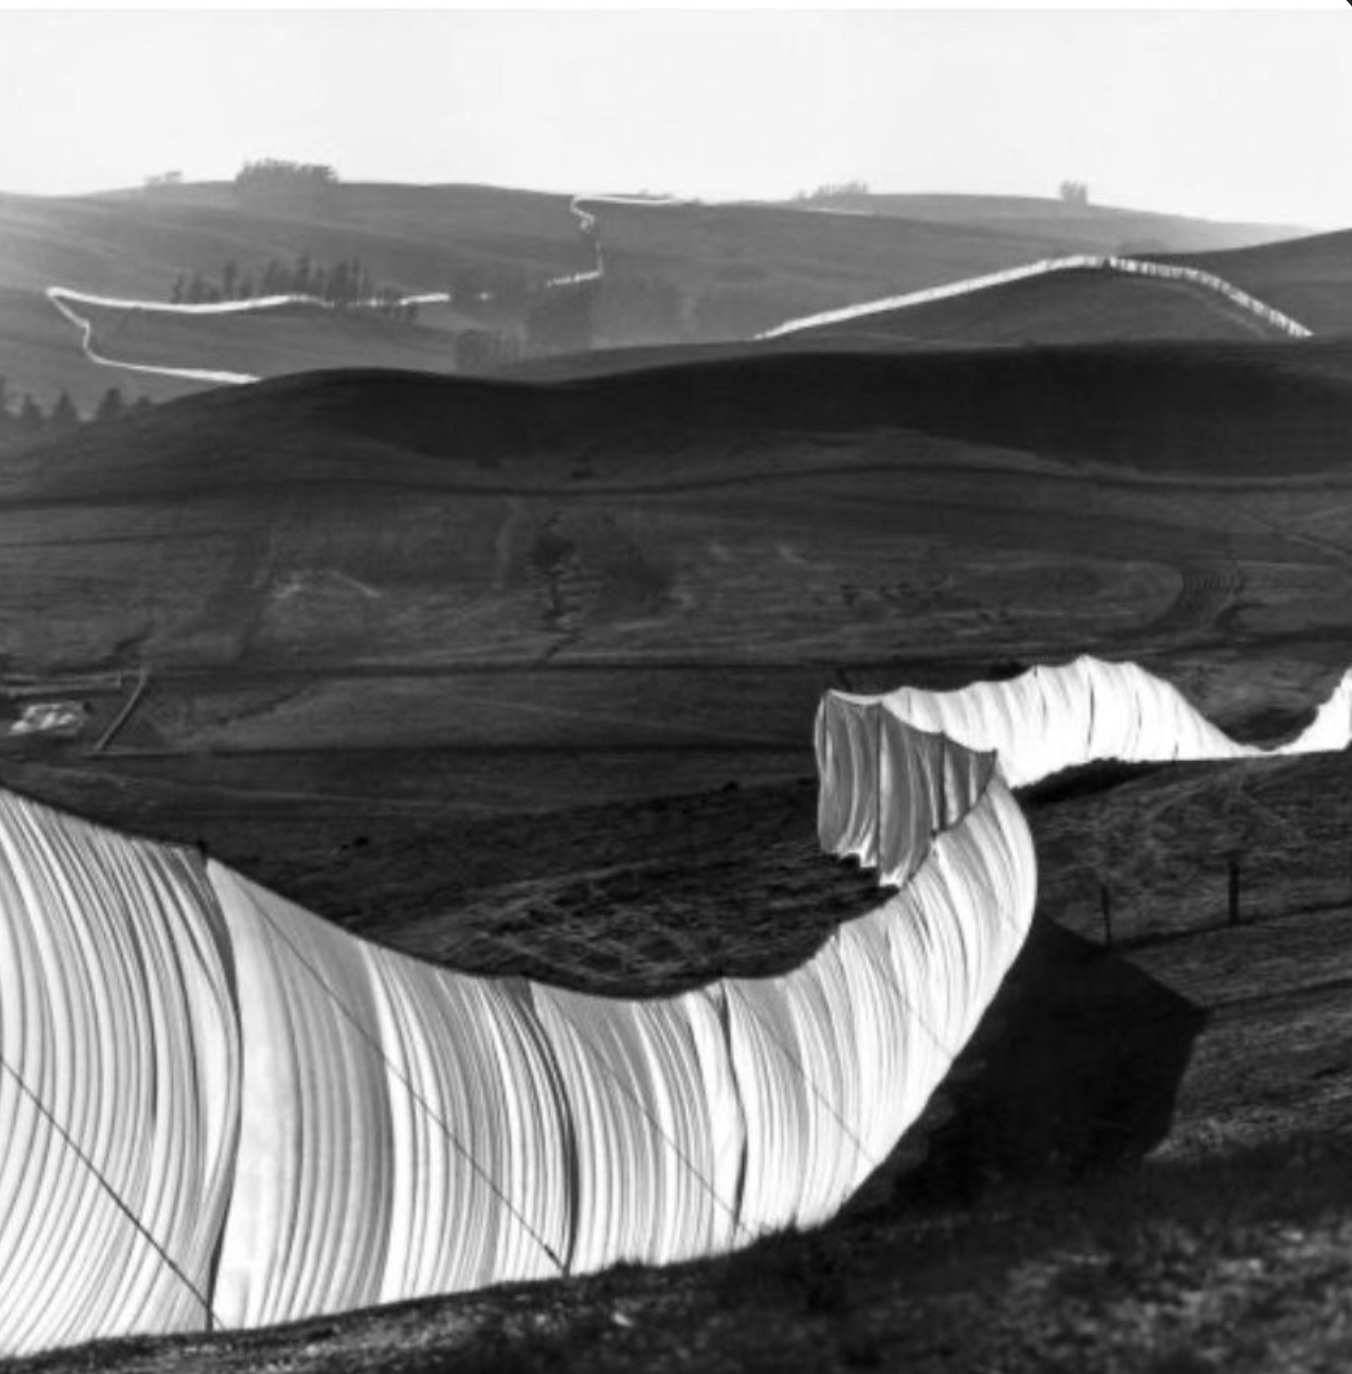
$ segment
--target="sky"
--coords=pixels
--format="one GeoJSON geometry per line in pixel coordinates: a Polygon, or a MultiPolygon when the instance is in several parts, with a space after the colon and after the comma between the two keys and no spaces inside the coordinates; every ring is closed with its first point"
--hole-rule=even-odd
{"type": "Polygon", "coordinates": [[[148,175],[179,169],[188,180],[230,178],[245,160],[267,156],[331,163],[345,181],[478,182],[572,192],[658,191],[705,198],[781,197],[828,182],[862,179],[877,191],[1054,194],[1064,178],[1086,182],[1095,203],[1323,228],[1352,226],[1352,8],[1341,1],[1308,9],[804,10],[157,10],[0,10],[0,190],[66,194],[139,184],[148,175]]]}

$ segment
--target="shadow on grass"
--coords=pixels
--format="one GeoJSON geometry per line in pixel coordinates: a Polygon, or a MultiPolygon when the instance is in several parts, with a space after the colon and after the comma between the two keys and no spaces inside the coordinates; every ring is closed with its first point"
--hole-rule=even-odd
{"type": "Polygon", "coordinates": [[[898,1183],[902,1196],[919,1201],[951,1202],[972,1196],[991,1180],[1096,1174],[1136,1163],[1168,1135],[1179,1085],[1207,1013],[1154,980],[1118,954],[1040,919],[971,1046],[974,1073],[969,1081],[949,1088],[957,1109],[951,1122],[935,1137],[926,1163],[898,1183]]]}

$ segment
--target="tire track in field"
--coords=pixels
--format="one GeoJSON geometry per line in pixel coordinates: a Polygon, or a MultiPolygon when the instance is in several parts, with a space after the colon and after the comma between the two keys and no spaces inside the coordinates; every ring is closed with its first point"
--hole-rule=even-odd
{"type": "Polygon", "coordinates": [[[1145,634],[1174,636],[1215,629],[1223,613],[1232,606],[1244,586],[1244,577],[1239,565],[1231,560],[1189,559],[1177,566],[1183,584],[1171,605],[1143,630],[1145,634]]]}

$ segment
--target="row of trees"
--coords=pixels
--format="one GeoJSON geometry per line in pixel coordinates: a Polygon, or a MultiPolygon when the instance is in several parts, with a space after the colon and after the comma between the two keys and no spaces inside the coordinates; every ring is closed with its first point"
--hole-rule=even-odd
{"type": "MultiPolygon", "coordinates": [[[[67,391],[62,388],[49,410],[45,410],[31,392],[15,393],[5,377],[0,377],[0,440],[61,433],[76,428],[84,419],[67,391]]],[[[152,402],[144,396],[129,404],[118,387],[112,387],[107,390],[89,418],[96,423],[112,422],[152,408],[152,402]]]]}
{"type": "MultiPolygon", "coordinates": [[[[228,260],[217,273],[179,272],[168,297],[173,305],[208,305],[223,301],[249,301],[276,295],[313,295],[343,310],[359,305],[411,323],[418,315],[418,305],[404,300],[391,286],[377,286],[370,270],[357,256],[333,262],[320,262],[304,251],[289,262],[273,257],[257,278],[241,271],[238,262],[228,260]]],[[[550,338],[559,331],[554,322],[573,308],[559,305],[554,294],[568,287],[549,287],[530,272],[510,267],[476,267],[469,265],[448,273],[447,293],[458,309],[486,320],[520,322],[536,317],[533,330],[550,338]]],[[[679,293],[656,280],[632,278],[605,288],[606,311],[615,317],[617,332],[660,334],[679,307],[679,293]]]]}
{"type": "Polygon", "coordinates": [[[377,289],[369,269],[355,256],[329,265],[313,261],[307,252],[303,252],[290,264],[275,258],[269,261],[257,280],[241,271],[237,262],[228,260],[215,278],[197,270],[190,274],[180,273],[174,283],[170,298],[173,304],[191,304],[250,300],[254,298],[293,294],[317,296],[340,308],[377,299],[398,299],[390,288],[377,289]]]}

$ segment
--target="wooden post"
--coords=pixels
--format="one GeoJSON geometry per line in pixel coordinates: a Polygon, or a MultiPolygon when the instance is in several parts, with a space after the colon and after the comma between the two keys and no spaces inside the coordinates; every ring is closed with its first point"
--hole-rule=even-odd
{"type": "Polygon", "coordinates": [[[149,682],[150,672],[148,666],[143,663],[140,668],[137,680],[134,688],[115,718],[101,737],[93,746],[92,753],[102,754],[129,720],[144,696],[149,682]]]}
{"type": "Polygon", "coordinates": [[[1234,926],[1240,924],[1240,863],[1238,854],[1231,854],[1229,858],[1228,895],[1229,925],[1234,926]]]}
{"type": "Polygon", "coordinates": [[[1110,892],[1106,883],[1100,881],[1099,885],[1101,910],[1104,932],[1104,944],[1106,948],[1111,948],[1113,944],[1113,936],[1110,892]]]}

